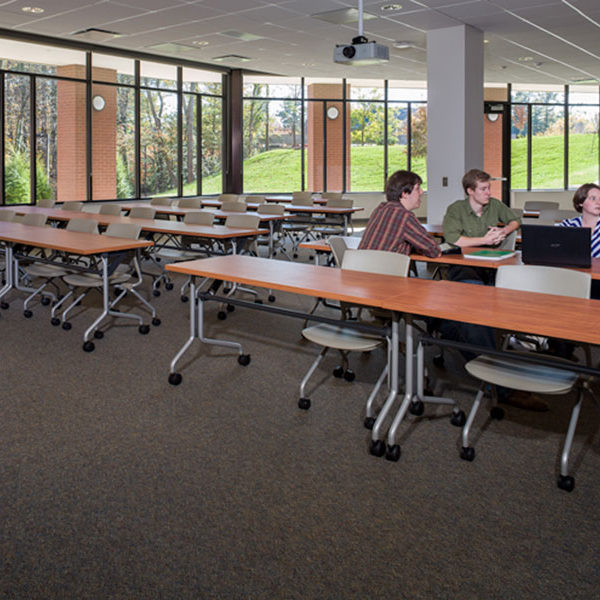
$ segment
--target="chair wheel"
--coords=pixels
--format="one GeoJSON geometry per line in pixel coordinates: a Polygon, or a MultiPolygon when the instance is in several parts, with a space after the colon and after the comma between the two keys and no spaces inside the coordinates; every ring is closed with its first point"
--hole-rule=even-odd
{"type": "Polygon", "coordinates": [[[153,289],[152,293],[154,297],[159,297],[161,293],[158,289],[153,289]]]}
{"type": "Polygon", "coordinates": [[[161,320],[159,318],[155,317],[152,320],[152,325],[155,326],[159,326],[161,324],[161,320]]]}
{"type": "Polygon", "coordinates": [[[229,303],[226,307],[227,312],[234,312],[235,310],[235,306],[230,304],[229,303]]]}
{"type": "Polygon", "coordinates": [[[217,318],[220,320],[225,320],[227,316],[225,311],[219,311],[217,315],[217,318]]]}
{"type": "Polygon", "coordinates": [[[388,445],[385,456],[386,459],[390,461],[396,462],[400,459],[401,451],[399,444],[395,444],[391,446],[388,445]]]}
{"type": "Polygon", "coordinates": [[[145,324],[139,326],[138,330],[140,334],[144,335],[148,334],[150,330],[150,326],[145,324]]]}
{"type": "Polygon", "coordinates": [[[384,441],[380,440],[371,440],[370,448],[370,452],[373,456],[382,457],[385,453],[386,448],[384,441]]]}
{"type": "Polygon", "coordinates": [[[94,351],[95,347],[94,343],[90,341],[86,341],[83,345],[83,350],[88,353],[94,351]]]}
{"type": "Polygon", "coordinates": [[[72,327],[71,323],[69,322],[63,322],[62,327],[65,330],[70,330],[72,327]]]}
{"type": "Polygon", "coordinates": [[[45,296],[43,296],[41,300],[41,304],[45,306],[49,305],[51,301],[51,300],[49,297],[45,296]]]}
{"type": "Polygon", "coordinates": [[[25,310],[23,314],[25,318],[31,318],[33,315],[32,311],[30,310],[25,310]]]}
{"type": "Polygon", "coordinates": [[[97,339],[102,339],[104,336],[104,332],[100,330],[96,330],[95,332],[94,330],[94,338],[97,339]]]}
{"type": "Polygon", "coordinates": [[[181,383],[182,379],[182,375],[178,373],[170,373],[168,380],[169,384],[174,385],[178,385],[181,383]]]}
{"type": "Polygon", "coordinates": [[[223,288],[223,292],[224,294],[228,294],[230,291],[232,289],[224,286],[223,288]]]}
{"type": "Polygon", "coordinates": [[[557,482],[558,487],[563,490],[570,492],[574,489],[575,482],[573,477],[560,475],[557,482]]]}
{"type": "Polygon", "coordinates": [[[344,375],[344,370],[342,366],[336,366],[332,372],[334,377],[338,378],[342,378],[344,375]]]}
{"type": "Polygon", "coordinates": [[[171,290],[172,290],[174,286],[173,283],[169,282],[168,281],[165,285],[165,289],[170,291],[171,290]]]}
{"type": "Polygon", "coordinates": [[[180,298],[181,302],[184,303],[188,302],[189,298],[187,295],[182,295],[180,298]]]}
{"type": "Polygon", "coordinates": [[[363,422],[365,428],[371,430],[373,427],[375,422],[375,418],[371,417],[365,417],[364,421],[363,422]]]}
{"type": "Polygon", "coordinates": [[[461,411],[453,412],[451,416],[450,421],[453,426],[460,427],[464,426],[464,425],[466,421],[466,417],[464,411],[460,410],[461,411]]]}
{"type": "Polygon", "coordinates": [[[249,354],[242,354],[238,356],[238,363],[243,366],[245,366],[249,365],[251,358],[249,354]]]}
{"type": "Polygon", "coordinates": [[[423,414],[424,412],[424,404],[421,400],[417,400],[419,401],[411,402],[409,408],[409,412],[414,415],[419,416],[423,414]]]}
{"type": "Polygon", "coordinates": [[[9,308],[9,304],[7,302],[3,301],[4,302],[0,302],[0,308],[4,310],[7,310],[9,308]]]}
{"type": "Polygon", "coordinates": [[[460,458],[467,461],[473,461],[475,457],[475,451],[473,447],[461,447],[460,454],[460,458]]]}
{"type": "Polygon", "coordinates": [[[293,258],[298,258],[298,254],[296,253],[294,253],[293,256],[293,258]]]}
{"type": "Polygon", "coordinates": [[[60,323],[60,319],[56,317],[52,317],[54,318],[51,318],[51,324],[54,326],[58,326],[60,323]]]}
{"type": "Polygon", "coordinates": [[[503,408],[496,406],[495,406],[491,408],[490,413],[490,417],[493,419],[497,420],[501,420],[505,417],[505,412],[503,408]]]}
{"type": "Polygon", "coordinates": [[[311,407],[311,403],[310,399],[306,398],[300,398],[298,401],[298,407],[303,410],[307,410],[311,407]]]}
{"type": "Polygon", "coordinates": [[[355,373],[352,370],[348,369],[348,371],[347,369],[343,375],[343,376],[346,381],[350,382],[354,381],[355,377],[355,373]]]}
{"type": "Polygon", "coordinates": [[[272,294],[268,296],[268,301],[271,302],[275,302],[276,298],[274,294],[273,296],[272,294]]]}

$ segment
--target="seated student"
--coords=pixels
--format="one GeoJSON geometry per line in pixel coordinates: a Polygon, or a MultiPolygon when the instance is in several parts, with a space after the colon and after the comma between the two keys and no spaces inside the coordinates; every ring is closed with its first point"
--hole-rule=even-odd
{"type": "MultiPolygon", "coordinates": [[[[467,197],[463,200],[459,200],[449,205],[443,220],[443,231],[445,242],[462,247],[483,246],[494,246],[499,244],[511,233],[520,227],[520,220],[506,205],[499,200],[491,197],[490,186],[491,175],[475,168],[465,174],[462,180],[463,188],[467,197]]],[[[489,269],[469,267],[453,266],[448,269],[448,278],[457,281],[466,281],[474,283],[487,284],[493,283],[493,272],[489,269]]]]}
{"type": "MultiPolygon", "coordinates": [[[[587,227],[592,230],[591,239],[591,256],[594,258],[600,258],[600,186],[593,183],[588,183],[579,187],[576,191],[573,198],[573,207],[582,215],[572,218],[563,220],[559,225],[567,227],[587,227]]],[[[594,279],[592,282],[591,297],[596,299],[600,299],[600,281],[594,279]]]]}
{"type": "Polygon", "coordinates": [[[441,255],[440,247],[419,222],[412,211],[420,206],[421,198],[424,192],[421,188],[422,179],[415,173],[409,171],[399,170],[390,176],[386,184],[386,201],[382,203],[373,211],[359,245],[359,249],[368,249],[390,251],[403,254],[420,253],[430,257],[437,257],[441,255]]]}

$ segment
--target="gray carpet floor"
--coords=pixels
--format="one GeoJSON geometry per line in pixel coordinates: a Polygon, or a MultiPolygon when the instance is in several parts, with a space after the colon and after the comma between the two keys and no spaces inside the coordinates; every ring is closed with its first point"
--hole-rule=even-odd
{"type": "MultiPolygon", "coordinates": [[[[35,307],[32,319],[23,318],[19,296],[13,295],[10,309],[0,313],[0,335],[2,339],[0,425],[0,595],[4,598],[211,598],[254,599],[455,598],[459,599],[598,598],[600,579],[596,546],[600,533],[596,510],[600,502],[598,412],[590,401],[584,405],[572,455],[576,489],[570,494],[557,489],[558,460],[572,399],[548,398],[551,411],[537,414],[509,407],[504,421],[490,421],[483,410],[475,423],[476,460],[470,464],[458,458],[459,430],[449,424],[449,408],[427,406],[423,417],[409,416],[402,427],[402,456],[396,464],[368,453],[369,432],[362,426],[365,400],[383,363],[383,352],[351,357],[358,378],[351,384],[330,376],[337,357],[332,353],[313,380],[310,411],[297,408],[298,384],[318,351],[300,339],[301,321],[239,308],[219,322],[214,304],[209,307],[206,324],[211,335],[240,341],[253,358],[247,368],[237,364],[235,351],[196,344],[181,362],[182,384],[168,385],[169,362],[188,336],[188,306],[179,301],[177,289],[153,299],[163,323],[144,336],[133,326],[114,323],[89,355],[81,350],[82,334],[92,317],[92,308],[84,306],[68,332],[50,325],[48,307],[35,307]]],[[[476,386],[450,352],[444,370],[431,369],[432,382],[468,410],[476,386]]],[[[277,295],[278,305],[307,309],[313,301],[282,293],[277,295]]]]}

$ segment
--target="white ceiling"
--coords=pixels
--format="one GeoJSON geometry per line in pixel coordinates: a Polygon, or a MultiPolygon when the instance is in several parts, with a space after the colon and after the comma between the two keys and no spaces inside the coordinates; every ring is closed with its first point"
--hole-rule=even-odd
{"type": "Polygon", "coordinates": [[[369,40],[390,46],[390,62],[382,66],[350,67],[332,63],[333,46],[337,43],[349,43],[357,33],[358,23],[340,25],[313,18],[313,14],[359,6],[357,0],[0,0],[0,26],[8,29],[76,40],[87,39],[75,33],[92,27],[120,33],[116,38],[91,40],[102,45],[290,76],[382,79],[419,81],[426,79],[426,35],[429,30],[466,24],[482,29],[485,40],[485,83],[523,83],[562,84],[600,78],[600,0],[398,0],[400,9],[385,11],[380,8],[393,2],[364,0],[364,11],[377,17],[364,21],[364,33],[369,40]],[[218,63],[213,58],[231,53],[252,59],[243,63],[234,59],[218,63]],[[413,47],[402,51],[391,46],[394,41],[409,41],[413,47]],[[43,14],[24,13],[23,6],[43,6],[43,14]],[[224,32],[251,34],[259,38],[245,41],[224,32]],[[197,48],[193,42],[209,42],[197,48]]]}

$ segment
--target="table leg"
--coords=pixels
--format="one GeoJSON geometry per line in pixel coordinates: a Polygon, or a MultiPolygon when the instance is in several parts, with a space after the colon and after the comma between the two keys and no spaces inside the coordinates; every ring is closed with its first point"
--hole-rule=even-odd
{"type": "Polygon", "coordinates": [[[14,276],[13,253],[13,248],[11,243],[7,243],[5,247],[5,282],[4,286],[0,290],[0,298],[2,298],[11,290],[13,286],[14,276]]]}

